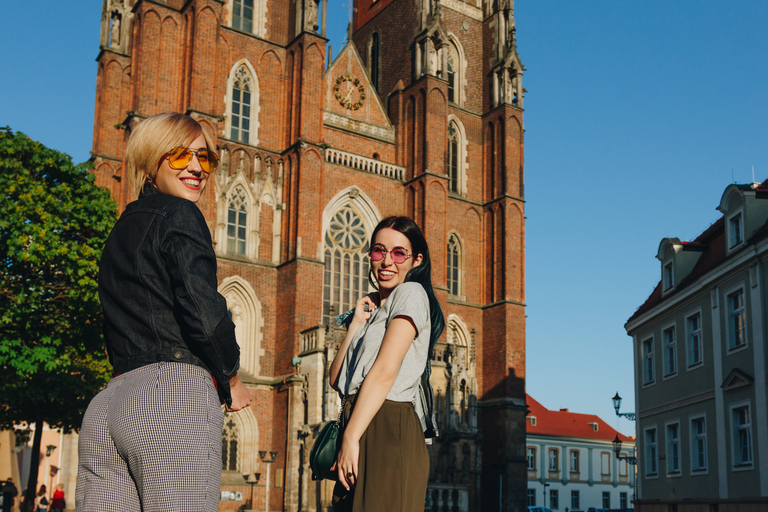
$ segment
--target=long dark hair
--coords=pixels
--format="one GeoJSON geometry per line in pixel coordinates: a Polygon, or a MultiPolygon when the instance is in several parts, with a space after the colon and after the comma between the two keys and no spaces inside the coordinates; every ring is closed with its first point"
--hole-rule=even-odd
{"type": "MultiPolygon", "coordinates": [[[[430,307],[431,327],[429,350],[429,358],[437,341],[445,327],[444,317],[439,303],[433,291],[431,280],[431,261],[428,246],[420,227],[410,218],[405,216],[391,216],[381,220],[372,233],[370,247],[374,245],[377,233],[382,229],[389,228],[399,232],[406,236],[411,244],[412,255],[422,254],[421,264],[412,268],[406,275],[405,282],[416,282],[422,285],[427,295],[430,307]]],[[[371,272],[368,279],[377,290],[378,286],[371,272]]]]}
{"type": "MultiPolygon", "coordinates": [[[[417,282],[423,287],[427,295],[430,309],[431,328],[429,346],[425,368],[420,379],[420,387],[418,396],[425,415],[423,428],[425,437],[429,438],[438,437],[437,424],[434,413],[434,400],[433,391],[430,383],[431,365],[431,359],[434,348],[445,326],[445,322],[441,307],[434,294],[431,281],[431,261],[428,246],[422,231],[419,227],[411,218],[403,216],[391,216],[384,219],[376,226],[371,237],[370,247],[374,246],[376,235],[381,229],[388,228],[396,230],[408,238],[411,244],[412,255],[422,254],[422,259],[420,265],[413,267],[406,275],[405,282],[417,282]]],[[[369,280],[374,287],[378,289],[377,284],[373,278],[373,274],[369,272],[369,280]]]]}

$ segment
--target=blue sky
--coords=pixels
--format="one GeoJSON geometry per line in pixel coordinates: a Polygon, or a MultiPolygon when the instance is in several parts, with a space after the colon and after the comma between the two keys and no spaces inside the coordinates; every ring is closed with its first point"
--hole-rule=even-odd
{"type": "MultiPolygon", "coordinates": [[[[768,3],[762,0],[718,2],[711,0],[516,0],[515,8],[518,48],[524,66],[525,118],[527,321],[527,392],[548,408],[597,414],[626,434],[634,434],[634,424],[614,417],[610,399],[617,390],[625,398],[624,411],[634,411],[631,341],[623,329],[624,322],[648,296],[661,275],[655,254],[662,237],[694,238],[720,216],[715,209],[727,184],[747,181],[768,179],[768,28],[768,3]]],[[[84,161],[91,150],[101,9],[101,1],[71,3],[43,0],[36,2],[4,2],[0,25],[6,44],[0,45],[0,123],[84,161]]],[[[329,33],[335,56],[342,45],[350,0],[329,0],[329,33]]]]}

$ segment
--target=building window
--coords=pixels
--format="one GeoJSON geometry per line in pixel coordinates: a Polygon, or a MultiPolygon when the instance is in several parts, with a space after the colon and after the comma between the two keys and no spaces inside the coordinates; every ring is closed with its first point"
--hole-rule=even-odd
{"type": "Polygon", "coordinates": [[[527,469],[530,471],[536,471],[536,448],[532,447],[527,447],[527,469]]]}
{"type": "Polygon", "coordinates": [[[549,492],[549,508],[553,510],[558,510],[559,508],[559,491],[555,489],[551,489],[549,492]]]}
{"type": "Polygon", "coordinates": [[[665,376],[671,376],[677,373],[677,360],[676,337],[676,331],[674,326],[663,331],[663,336],[665,347],[665,376]]]}
{"type": "Polygon", "coordinates": [[[651,338],[643,342],[643,384],[650,384],[654,382],[655,378],[654,358],[653,339],[651,338]]]}
{"type": "Polygon", "coordinates": [[[456,94],[456,76],[454,59],[452,51],[448,55],[447,71],[448,91],[448,102],[455,102],[456,94]]]}
{"type": "Polygon", "coordinates": [[[704,417],[691,419],[691,441],[692,471],[701,471],[707,469],[707,453],[706,430],[706,423],[704,417]]]}
{"type": "Polygon", "coordinates": [[[233,254],[246,255],[246,239],[247,231],[246,226],[248,206],[248,202],[246,194],[242,188],[238,186],[232,192],[229,197],[228,203],[227,232],[227,252],[233,254]]]}
{"type": "Polygon", "coordinates": [[[250,33],[252,32],[253,16],[253,0],[233,0],[233,4],[232,27],[239,30],[250,33]]]}
{"type": "Polygon", "coordinates": [[[744,295],[743,289],[733,293],[728,296],[728,302],[730,314],[729,318],[730,336],[729,344],[731,349],[740,347],[746,344],[745,327],[745,318],[744,295]]]}
{"type": "Polygon", "coordinates": [[[236,425],[230,417],[229,420],[225,423],[222,436],[222,465],[223,471],[233,472],[238,471],[238,455],[237,457],[238,445],[237,432],[236,425]]]}
{"type": "Polygon", "coordinates": [[[602,493],[602,507],[606,509],[607,509],[611,508],[610,501],[610,492],[604,491],[602,493]]]}
{"type": "Polygon", "coordinates": [[[580,510],[580,493],[578,490],[575,490],[571,491],[571,510],[580,510]]]}
{"type": "Polygon", "coordinates": [[[670,261],[664,265],[663,270],[663,275],[664,291],[668,291],[674,287],[674,275],[673,262],[670,261]]]}
{"type": "Polygon", "coordinates": [[[556,449],[549,449],[549,472],[555,472],[559,471],[559,451],[556,449]]]}
{"type": "Polygon", "coordinates": [[[611,472],[611,459],[612,461],[611,453],[607,452],[601,452],[601,479],[604,481],[610,480],[611,472]]]}
{"type": "Polygon", "coordinates": [[[751,423],[749,405],[734,407],[732,410],[732,429],[734,460],[734,466],[752,465],[752,446],[751,423]]]}
{"type": "Polygon", "coordinates": [[[580,469],[579,458],[580,452],[576,450],[572,450],[570,453],[570,473],[579,473],[580,469]]]}
{"type": "Polygon", "coordinates": [[[534,489],[527,489],[527,505],[530,506],[535,506],[536,504],[536,490],[534,489]]]}
{"type": "Polygon", "coordinates": [[[449,171],[448,175],[449,181],[449,191],[455,193],[459,193],[459,134],[455,123],[451,122],[448,126],[448,144],[449,148],[448,167],[449,171]]]}
{"type": "Polygon", "coordinates": [[[626,492],[620,492],[620,502],[619,507],[622,509],[627,509],[628,507],[628,496],[626,492]]]}
{"type": "Polygon", "coordinates": [[[737,246],[743,242],[743,228],[742,215],[740,212],[730,217],[729,222],[729,249],[733,248],[737,246]]]}
{"type": "Polygon", "coordinates": [[[461,248],[459,240],[456,234],[451,234],[448,241],[447,252],[447,281],[449,294],[457,297],[461,295],[461,248]]]}
{"type": "MultiPolygon", "coordinates": [[[[618,460],[618,466],[619,478],[621,482],[626,482],[628,477],[628,464],[626,459],[618,460]]],[[[628,456],[626,453],[622,453],[621,456],[628,456]]]]}
{"type": "Polygon", "coordinates": [[[645,430],[645,451],[646,455],[645,466],[645,474],[648,476],[654,476],[658,474],[657,461],[657,433],[655,428],[645,430]]]}
{"type": "Polygon", "coordinates": [[[687,318],[688,334],[688,366],[691,367],[701,364],[703,360],[702,353],[702,338],[701,315],[699,312],[687,318]]]}
{"type": "Polygon", "coordinates": [[[341,314],[353,308],[356,302],[368,289],[367,278],[369,270],[368,251],[368,236],[362,220],[351,205],[347,204],[337,211],[331,220],[324,237],[324,274],[323,319],[326,325],[330,325],[332,307],[334,316],[341,314]]]}
{"type": "Polygon", "coordinates": [[[680,474],[680,441],[679,424],[676,423],[666,425],[667,449],[667,474],[680,474]]]}
{"type": "Polygon", "coordinates": [[[234,82],[232,89],[231,118],[230,137],[233,140],[246,143],[249,143],[250,127],[250,116],[251,94],[249,77],[241,75],[239,79],[234,82]]]}

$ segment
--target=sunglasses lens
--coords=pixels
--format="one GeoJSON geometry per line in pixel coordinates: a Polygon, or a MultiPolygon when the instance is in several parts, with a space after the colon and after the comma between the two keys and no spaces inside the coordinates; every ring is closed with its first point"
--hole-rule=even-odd
{"type": "Polygon", "coordinates": [[[169,163],[172,168],[179,170],[184,169],[190,163],[193,153],[189,149],[182,147],[174,147],[169,153],[169,163]]]}
{"type": "Polygon", "coordinates": [[[373,247],[370,251],[370,257],[372,261],[379,261],[383,259],[384,257],[385,252],[382,248],[378,247],[373,247]]]}
{"type": "Polygon", "coordinates": [[[218,163],[218,159],[215,153],[206,149],[200,149],[198,152],[198,159],[203,170],[208,173],[215,171],[218,163]]]}
{"type": "Polygon", "coordinates": [[[404,249],[396,248],[391,251],[392,260],[396,263],[401,264],[406,261],[408,255],[404,249]]]}

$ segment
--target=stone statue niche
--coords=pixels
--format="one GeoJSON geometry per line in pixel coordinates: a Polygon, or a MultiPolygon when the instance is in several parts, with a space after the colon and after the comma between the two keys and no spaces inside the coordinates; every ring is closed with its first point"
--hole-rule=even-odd
{"type": "Polygon", "coordinates": [[[109,47],[116,49],[120,47],[121,23],[121,15],[118,11],[114,11],[111,16],[110,21],[110,36],[109,47]]]}

